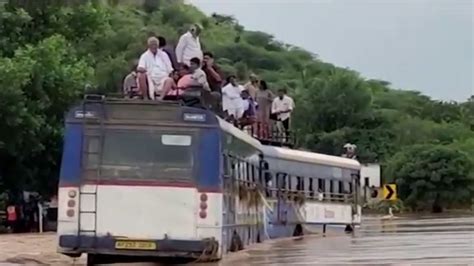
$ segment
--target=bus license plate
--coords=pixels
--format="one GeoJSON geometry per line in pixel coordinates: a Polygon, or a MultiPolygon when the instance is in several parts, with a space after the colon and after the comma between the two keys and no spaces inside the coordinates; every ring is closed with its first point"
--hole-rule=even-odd
{"type": "Polygon", "coordinates": [[[156,243],[152,242],[142,241],[116,241],[115,244],[115,248],[118,249],[138,250],[155,250],[156,248],[156,243]]]}

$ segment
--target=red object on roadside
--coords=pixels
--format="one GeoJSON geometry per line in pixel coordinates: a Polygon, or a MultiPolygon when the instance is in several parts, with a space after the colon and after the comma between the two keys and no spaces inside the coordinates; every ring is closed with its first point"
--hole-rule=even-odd
{"type": "Polygon", "coordinates": [[[7,207],[7,220],[11,222],[17,220],[17,214],[15,206],[11,206],[13,205],[7,207]]]}

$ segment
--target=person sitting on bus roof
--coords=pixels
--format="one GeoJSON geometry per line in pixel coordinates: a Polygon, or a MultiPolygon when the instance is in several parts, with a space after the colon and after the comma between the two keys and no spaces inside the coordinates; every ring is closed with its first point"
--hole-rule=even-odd
{"type": "Polygon", "coordinates": [[[164,82],[169,76],[169,75],[173,70],[170,59],[166,53],[159,49],[159,40],[155,37],[150,37],[148,40],[148,50],[141,55],[138,65],[138,73],[139,87],[141,92],[143,96],[147,95],[151,99],[155,99],[156,96],[162,94],[164,82]]]}
{"type": "Polygon", "coordinates": [[[243,128],[247,126],[252,125],[256,122],[256,109],[255,102],[251,96],[250,95],[249,91],[245,90],[244,89],[241,93],[241,98],[243,99],[242,104],[242,108],[244,111],[242,116],[239,120],[239,124],[241,128],[243,128]]]}
{"type": "Polygon", "coordinates": [[[183,91],[183,88],[178,87],[178,82],[180,79],[180,75],[178,71],[174,70],[170,75],[170,76],[166,81],[165,79],[165,84],[163,92],[162,100],[177,100],[178,96],[182,95],[183,91]]]}
{"type": "Polygon", "coordinates": [[[210,88],[208,83],[206,74],[201,68],[201,62],[199,58],[195,57],[190,60],[190,70],[192,77],[193,80],[204,89],[210,92],[210,88]]]}
{"type": "Polygon", "coordinates": [[[227,78],[227,85],[222,88],[222,106],[223,110],[227,115],[231,119],[235,119],[237,120],[242,117],[244,111],[242,108],[242,102],[241,93],[244,89],[243,86],[238,84],[235,75],[232,75],[227,78]]]}
{"type": "Polygon", "coordinates": [[[221,93],[222,81],[222,77],[220,68],[215,64],[214,59],[214,55],[210,52],[204,52],[204,56],[202,69],[206,74],[207,78],[211,91],[221,93]]]}
{"type": "Polygon", "coordinates": [[[202,28],[199,24],[193,24],[190,28],[188,32],[187,32],[181,36],[176,47],[176,52],[177,62],[180,64],[184,64],[190,66],[191,59],[196,57],[202,61],[203,56],[199,36],[201,32],[202,28]]]}
{"type": "Polygon", "coordinates": [[[123,96],[127,98],[139,98],[140,96],[140,92],[138,87],[137,78],[137,74],[136,70],[137,66],[136,63],[132,68],[131,72],[125,77],[123,84],[123,96]]]}
{"type": "Polygon", "coordinates": [[[179,71],[179,81],[178,79],[177,85],[179,88],[184,89],[195,85],[196,84],[192,77],[191,70],[190,72],[190,67],[186,65],[181,65],[179,71]]]}

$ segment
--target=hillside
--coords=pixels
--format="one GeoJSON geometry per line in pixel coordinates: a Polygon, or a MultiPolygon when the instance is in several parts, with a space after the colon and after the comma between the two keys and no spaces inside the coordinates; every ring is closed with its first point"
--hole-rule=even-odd
{"type": "MultiPolygon", "coordinates": [[[[199,22],[204,28],[201,39],[205,50],[212,51],[218,58],[217,62],[227,74],[234,73],[243,81],[252,71],[270,83],[272,89],[286,87],[295,99],[297,107],[293,126],[297,133],[299,146],[318,152],[339,155],[343,144],[349,142],[357,144],[361,162],[379,162],[386,166],[386,179],[402,183],[413,177],[422,191],[445,186],[466,196],[448,200],[456,203],[469,201],[468,178],[473,176],[472,161],[474,157],[474,97],[461,104],[435,101],[415,91],[391,89],[388,81],[366,80],[355,71],[341,68],[319,60],[303,49],[282,43],[265,33],[245,30],[234,18],[217,14],[208,17],[194,7],[175,0],[113,1],[46,1],[16,0],[0,9],[0,178],[0,190],[27,188],[54,193],[60,158],[63,111],[80,96],[86,84],[93,84],[103,91],[117,91],[133,63],[144,49],[147,37],[153,34],[165,36],[172,45],[191,23],[199,22]],[[432,176],[433,172],[462,179],[459,185],[452,181],[445,183],[432,176]],[[396,173],[403,172],[407,163],[415,164],[414,169],[427,170],[414,176],[409,170],[403,177],[396,173]],[[414,150],[436,154],[429,160],[424,157],[416,159],[410,157],[414,150]]],[[[414,196],[410,187],[401,188],[402,197],[432,200],[435,194],[418,194],[414,196]]]]}

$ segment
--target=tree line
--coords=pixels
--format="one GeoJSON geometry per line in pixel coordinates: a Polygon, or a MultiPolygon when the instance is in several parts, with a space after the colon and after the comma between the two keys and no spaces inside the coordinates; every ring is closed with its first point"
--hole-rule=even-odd
{"type": "Polygon", "coordinates": [[[357,71],[338,67],[320,60],[318,56],[300,48],[277,41],[270,35],[263,32],[245,30],[234,17],[216,14],[206,16],[196,8],[181,1],[165,0],[122,1],[118,0],[75,0],[65,1],[43,0],[36,1],[20,0],[6,0],[0,9],[0,191],[36,190],[51,196],[56,191],[61,155],[64,111],[81,97],[85,86],[89,84],[104,92],[115,92],[120,89],[122,80],[146,46],[146,38],[152,34],[165,36],[169,43],[174,44],[191,23],[199,23],[204,27],[201,39],[204,49],[213,52],[221,69],[227,74],[236,74],[239,79],[245,80],[251,71],[267,81],[272,89],[287,88],[297,104],[294,116],[294,125],[299,147],[327,154],[340,155],[343,144],[348,142],[357,144],[359,158],[362,163],[377,162],[383,166],[383,177],[386,182],[396,182],[399,186],[400,196],[412,209],[425,209],[437,204],[447,207],[465,207],[472,203],[474,188],[474,96],[463,102],[449,102],[437,101],[416,91],[392,89],[388,81],[364,79],[357,71]]]}

